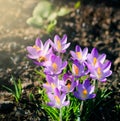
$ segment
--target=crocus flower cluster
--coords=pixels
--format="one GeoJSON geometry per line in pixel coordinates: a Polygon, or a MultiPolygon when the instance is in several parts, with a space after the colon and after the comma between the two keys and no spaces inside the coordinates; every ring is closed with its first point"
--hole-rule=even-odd
{"type": "Polygon", "coordinates": [[[105,82],[107,80],[106,78],[112,74],[112,71],[110,70],[111,64],[110,60],[106,60],[106,55],[104,54],[99,54],[96,48],[92,49],[91,53],[88,53],[88,49],[87,47],[82,50],[80,46],[76,44],[75,51],[70,51],[71,59],[70,57],[71,65],[71,69],[67,68],[69,62],[67,60],[63,60],[62,56],[60,55],[65,53],[67,48],[70,46],[70,43],[67,43],[67,36],[63,35],[62,39],[57,35],[55,35],[54,40],[49,39],[43,44],[41,39],[37,38],[34,46],[28,46],[27,48],[28,54],[27,56],[34,61],[34,63],[40,66],[44,67],[44,72],[46,75],[46,83],[43,84],[43,86],[46,90],[46,92],[50,101],[48,103],[49,106],[55,107],[60,109],[64,106],[69,106],[70,102],[67,97],[68,94],[71,93],[77,98],[81,100],[85,100],[93,98],[95,98],[96,94],[94,94],[94,92],[95,86],[91,84],[91,80],[93,79],[101,82],[105,82]],[[86,76],[86,79],[82,82],[79,81],[82,76],[86,76]],[[65,69],[68,71],[63,71],[65,69]]]}

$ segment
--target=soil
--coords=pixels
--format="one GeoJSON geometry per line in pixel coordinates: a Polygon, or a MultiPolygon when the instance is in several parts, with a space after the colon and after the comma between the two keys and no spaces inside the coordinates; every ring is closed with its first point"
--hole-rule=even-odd
{"type": "Polygon", "coordinates": [[[38,100],[42,98],[37,92],[37,87],[41,85],[38,81],[39,76],[33,71],[37,68],[26,56],[27,52],[26,51],[26,47],[33,44],[35,40],[38,36],[43,40],[45,40],[49,38],[53,38],[56,33],[61,36],[66,33],[68,37],[68,41],[72,43],[70,49],[74,49],[76,44],[79,44],[82,48],[87,46],[91,50],[94,46],[98,49],[100,53],[106,53],[108,58],[112,63],[112,69],[113,73],[111,77],[108,78],[107,84],[101,84],[101,86],[107,86],[110,92],[112,90],[112,94],[104,101],[108,104],[104,106],[99,106],[99,108],[94,110],[88,121],[119,121],[120,106],[119,108],[116,107],[120,105],[120,80],[119,82],[120,76],[120,7],[119,9],[120,4],[119,0],[111,0],[108,3],[107,0],[98,0],[97,2],[93,0],[90,2],[86,0],[88,2],[83,2],[80,8],[76,9],[75,10],[74,5],[77,0],[73,1],[72,0],[68,1],[51,0],[51,2],[60,6],[67,5],[72,11],[71,13],[61,18],[58,18],[58,22],[56,26],[54,31],[50,34],[46,33],[46,31],[41,29],[37,29],[27,25],[26,21],[32,14],[32,12],[38,1],[32,0],[15,0],[13,3],[13,0],[8,0],[4,1],[0,0],[0,17],[1,15],[0,24],[0,117],[1,121],[14,121],[18,120],[39,121],[39,120],[46,121],[48,120],[44,111],[40,109],[38,100]],[[11,76],[15,76],[16,80],[19,78],[23,81],[22,82],[23,91],[22,98],[19,104],[14,103],[14,99],[10,93],[6,92],[2,85],[8,86],[8,87],[12,88],[12,84],[10,80],[11,76]],[[33,93],[35,96],[34,101],[33,99],[32,103],[28,97],[29,93],[33,93]]]}

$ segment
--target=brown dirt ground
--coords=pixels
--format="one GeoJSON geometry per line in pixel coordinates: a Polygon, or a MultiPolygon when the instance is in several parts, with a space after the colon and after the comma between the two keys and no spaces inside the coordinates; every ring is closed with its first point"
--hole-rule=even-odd
{"type": "MultiPolygon", "coordinates": [[[[44,40],[49,37],[53,38],[54,34],[56,33],[62,36],[65,32],[68,36],[68,40],[72,43],[71,49],[74,49],[75,45],[78,44],[83,47],[87,47],[91,50],[95,46],[102,54],[103,52],[107,54],[107,58],[112,61],[112,68],[113,74],[108,80],[109,90],[113,90],[113,94],[109,98],[109,100],[113,99],[109,105],[105,107],[102,107],[102,111],[100,110],[96,110],[97,113],[93,113],[93,115],[89,121],[118,121],[119,117],[118,115],[120,110],[117,112],[115,109],[115,105],[118,105],[120,102],[120,81],[119,83],[120,75],[120,8],[113,4],[109,4],[105,2],[103,4],[102,2],[98,4],[93,2],[83,5],[80,9],[74,10],[68,15],[62,18],[58,18],[58,23],[56,27],[54,32],[49,35],[43,30],[31,27],[26,24],[26,19],[32,15],[32,11],[36,4],[37,4],[38,0],[7,0],[5,1],[1,0],[0,3],[0,62],[0,115],[6,114],[4,117],[0,116],[0,118],[4,121],[8,120],[9,118],[14,117],[13,120],[15,120],[20,116],[16,116],[15,114],[8,111],[8,113],[5,113],[6,107],[4,109],[2,104],[10,103],[11,95],[2,89],[2,85],[10,86],[11,84],[10,80],[11,74],[17,78],[21,78],[23,81],[23,85],[22,83],[23,88],[29,90],[27,87],[30,86],[32,91],[35,92],[35,89],[33,89],[33,85],[38,85],[38,83],[33,81],[37,78],[34,72],[35,65],[29,61],[26,57],[26,46],[34,43],[35,38],[39,36],[44,40]]],[[[19,112],[22,119],[31,120],[31,121],[35,119],[40,120],[39,118],[33,117],[33,115],[37,115],[41,116],[43,114],[37,114],[31,109],[32,114],[28,113],[31,118],[29,118],[20,114],[23,114],[19,112]]],[[[50,1],[54,1],[54,4],[59,3],[59,5],[65,4],[72,9],[75,1],[70,1],[60,2],[53,0],[50,1]]],[[[14,107],[12,104],[10,111],[12,111],[14,107]]],[[[28,105],[34,106],[32,103],[28,105]]],[[[23,106],[21,102],[21,108],[23,106]]],[[[15,108],[14,111],[15,113],[15,108]]]]}

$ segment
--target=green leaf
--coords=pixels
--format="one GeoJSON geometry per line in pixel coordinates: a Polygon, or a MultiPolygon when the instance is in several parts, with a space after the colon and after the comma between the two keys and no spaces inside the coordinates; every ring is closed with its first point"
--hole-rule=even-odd
{"type": "Polygon", "coordinates": [[[70,14],[70,9],[69,9],[65,7],[61,7],[59,11],[58,12],[58,16],[64,16],[68,14],[69,12],[70,14]]]}
{"type": "Polygon", "coordinates": [[[74,9],[78,9],[81,5],[81,2],[79,1],[77,2],[76,2],[74,6],[76,8],[74,9]]]}
{"type": "Polygon", "coordinates": [[[42,105],[43,108],[51,118],[52,120],[57,121],[59,120],[59,113],[58,109],[45,105],[42,105]]]}
{"type": "Polygon", "coordinates": [[[57,23],[57,22],[58,21],[54,20],[51,22],[50,23],[47,27],[47,32],[50,33],[54,30],[54,28],[57,23]]]}
{"type": "Polygon", "coordinates": [[[6,89],[6,90],[14,95],[14,91],[8,87],[4,85],[1,86],[6,89]]]}
{"type": "Polygon", "coordinates": [[[35,27],[39,28],[43,26],[43,19],[40,17],[35,16],[33,17],[29,17],[31,18],[27,19],[26,23],[29,25],[31,25],[35,27]]]}
{"type": "Polygon", "coordinates": [[[45,78],[46,76],[43,71],[43,70],[38,71],[38,70],[35,69],[36,74],[40,74],[39,75],[43,77],[41,78],[45,78]]]}

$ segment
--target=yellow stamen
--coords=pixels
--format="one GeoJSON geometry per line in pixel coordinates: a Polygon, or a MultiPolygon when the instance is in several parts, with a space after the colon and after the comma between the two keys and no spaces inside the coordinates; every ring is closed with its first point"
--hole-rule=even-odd
{"type": "Polygon", "coordinates": [[[54,96],[55,99],[58,104],[60,104],[60,98],[58,96],[54,96]]]}
{"type": "Polygon", "coordinates": [[[46,85],[49,85],[48,81],[47,83],[46,81],[46,85]]]}
{"type": "Polygon", "coordinates": [[[38,58],[38,62],[45,62],[47,59],[43,56],[42,56],[38,58]]]}
{"type": "Polygon", "coordinates": [[[54,62],[52,65],[54,71],[57,71],[58,65],[54,62]]]}
{"type": "Polygon", "coordinates": [[[102,74],[101,72],[101,68],[99,66],[97,69],[97,73],[99,77],[100,78],[102,74]]]}
{"type": "Polygon", "coordinates": [[[75,75],[78,75],[79,73],[79,68],[75,65],[73,65],[73,67],[75,71],[75,75]]]}
{"type": "Polygon", "coordinates": [[[82,98],[86,98],[88,93],[88,92],[85,88],[82,92],[82,96],[81,94],[82,98]]]}
{"type": "Polygon", "coordinates": [[[61,50],[62,46],[61,47],[61,43],[58,39],[57,41],[57,46],[58,50],[61,50]]]}
{"type": "Polygon", "coordinates": [[[37,51],[41,50],[40,47],[39,47],[35,45],[32,47],[35,48],[37,51]]]}
{"type": "Polygon", "coordinates": [[[97,58],[95,56],[93,59],[93,64],[95,65],[97,62],[97,58]]]}
{"type": "Polygon", "coordinates": [[[55,86],[53,83],[52,84],[51,82],[51,86],[54,90],[55,86]]]}
{"type": "Polygon", "coordinates": [[[71,81],[69,80],[67,80],[66,86],[67,86],[69,90],[71,86],[71,81]]]}
{"type": "Polygon", "coordinates": [[[86,89],[85,88],[82,92],[85,97],[88,93],[86,89]]]}
{"type": "Polygon", "coordinates": [[[82,54],[80,52],[76,52],[77,57],[80,59],[82,58],[82,54]]]}

